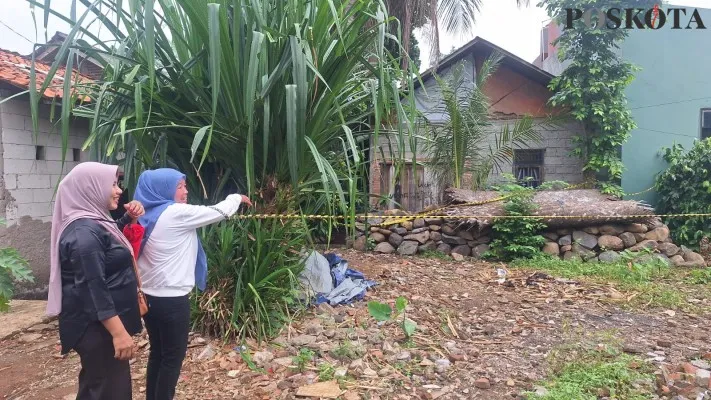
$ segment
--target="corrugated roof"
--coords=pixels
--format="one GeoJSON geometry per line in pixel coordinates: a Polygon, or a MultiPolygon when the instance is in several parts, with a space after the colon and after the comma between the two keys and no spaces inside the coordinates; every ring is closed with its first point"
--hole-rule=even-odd
{"type": "MultiPolygon", "coordinates": [[[[0,49],[0,81],[24,90],[29,89],[32,60],[15,52],[0,49]]],[[[66,68],[60,66],[50,84],[42,96],[49,99],[62,97],[64,78],[66,72],[66,68]]],[[[51,66],[35,60],[36,84],[38,90],[40,89],[51,67],[51,66]]],[[[73,80],[78,79],[79,82],[92,82],[91,78],[84,75],[80,74],[74,70],[73,80]]]]}

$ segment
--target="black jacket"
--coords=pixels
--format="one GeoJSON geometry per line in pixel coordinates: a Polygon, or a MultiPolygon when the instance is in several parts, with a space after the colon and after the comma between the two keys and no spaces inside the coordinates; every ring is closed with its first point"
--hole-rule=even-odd
{"type": "MultiPolygon", "coordinates": [[[[59,329],[63,355],[74,348],[90,323],[96,323],[118,315],[129,334],[134,335],[141,332],[142,328],[137,299],[137,283],[130,251],[116,238],[95,220],[83,218],[73,222],[63,231],[59,241],[62,287],[62,308],[59,318],[59,329]]],[[[119,231],[131,220],[126,214],[118,222],[119,231]]]]}

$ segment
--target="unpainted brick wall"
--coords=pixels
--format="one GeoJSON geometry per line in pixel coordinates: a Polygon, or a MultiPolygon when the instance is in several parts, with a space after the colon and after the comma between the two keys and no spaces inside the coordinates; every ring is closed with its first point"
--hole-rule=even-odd
{"type": "MultiPolygon", "coordinates": [[[[34,137],[29,103],[21,100],[12,100],[0,105],[0,123],[2,146],[2,171],[5,192],[8,196],[4,209],[0,210],[9,225],[17,223],[22,217],[26,216],[43,221],[49,221],[51,217],[53,191],[59,179],[81,161],[88,161],[88,154],[81,151],[79,160],[73,160],[73,148],[80,149],[88,135],[88,127],[86,121],[76,120],[70,126],[70,134],[64,164],[62,162],[62,140],[59,126],[49,121],[50,109],[45,105],[41,106],[38,134],[34,137]],[[37,160],[37,146],[44,146],[44,160],[37,160]]],[[[56,116],[60,110],[55,110],[56,116]]]]}
{"type": "MultiPolygon", "coordinates": [[[[53,127],[49,120],[50,113],[49,106],[41,105],[38,136],[34,137],[29,102],[16,99],[0,104],[0,217],[6,220],[8,226],[0,226],[0,247],[15,247],[28,262],[35,279],[34,283],[15,285],[15,297],[29,299],[46,299],[46,292],[49,278],[49,267],[51,219],[54,189],[60,177],[70,171],[77,163],[73,159],[72,148],[81,148],[88,134],[88,125],[86,121],[80,120],[71,122],[66,162],[63,167],[61,160],[61,138],[59,126],[53,127]],[[35,146],[44,146],[45,160],[36,160],[37,150],[35,146]]],[[[88,161],[88,154],[81,152],[79,161],[88,161]]],[[[58,116],[60,111],[58,107],[54,114],[58,116]]],[[[0,91],[0,98],[6,93],[0,91]]]]}

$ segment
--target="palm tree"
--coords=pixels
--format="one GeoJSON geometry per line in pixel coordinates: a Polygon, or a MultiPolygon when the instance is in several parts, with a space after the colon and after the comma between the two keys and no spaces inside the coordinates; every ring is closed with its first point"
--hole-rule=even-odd
{"type": "Polygon", "coordinates": [[[431,140],[427,144],[426,151],[430,158],[428,163],[436,177],[435,181],[461,189],[464,174],[472,174],[472,191],[482,187],[493,168],[501,169],[503,164],[511,161],[514,149],[524,147],[530,143],[540,141],[542,136],[534,129],[533,118],[526,116],[517,121],[511,129],[507,124],[498,132],[493,132],[489,114],[489,101],[482,88],[490,77],[496,70],[502,58],[500,54],[495,53],[483,63],[476,77],[476,85],[470,89],[465,89],[463,75],[463,64],[459,63],[454,67],[451,79],[445,80],[435,75],[443,98],[441,107],[448,117],[446,123],[440,127],[433,127],[431,140]]]}
{"type": "MultiPolygon", "coordinates": [[[[386,4],[390,15],[394,16],[401,24],[402,45],[404,49],[409,49],[412,32],[414,28],[419,28],[430,22],[429,34],[431,46],[431,65],[436,67],[440,58],[439,38],[440,30],[440,24],[444,26],[445,32],[452,34],[460,34],[470,31],[474,26],[484,0],[387,0],[386,4]]],[[[530,5],[530,0],[515,0],[518,7],[530,5]]],[[[404,56],[401,61],[402,69],[407,71],[408,65],[408,58],[404,56]]]]}

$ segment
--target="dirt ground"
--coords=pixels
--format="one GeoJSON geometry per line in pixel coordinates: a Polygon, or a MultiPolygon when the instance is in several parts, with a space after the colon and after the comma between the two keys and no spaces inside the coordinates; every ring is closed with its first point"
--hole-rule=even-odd
{"type": "MultiPolygon", "coordinates": [[[[620,340],[626,351],[654,361],[658,365],[675,365],[711,352],[709,325],[711,316],[690,314],[681,310],[647,309],[633,311],[625,307],[626,297],[609,286],[556,278],[537,271],[509,270],[505,283],[498,282],[497,268],[506,268],[503,264],[377,255],[343,251],[342,258],[380,284],[369,291],[365,301],[376,300],[394,305],[396,297],[403,296],[410,302],[405,315],[419,325],[413,339],[408,342],[397,323],[378,324],[369,314],[365,302],[333,308],[323,305],[294,320],[280,337],[268,344],[247,343],[248,350],[258,370],[251,370],[235,345],[193,336],[178,387],[177,399],[279,399],[304,398],[318,381],[343,399],[514,399],[527,390],[534,390],[549,373],[546,356],[563,345],[602,335],[620,340]]],[[[39,325],[0,342],[0,399],[42,400],[74,398],[79,361],[75,352],[64,358],[59,356],[56,322],[39,325]]],[[[139,355],[133,363],[134,399],[143,398],[148,345],[144,337],[138,337],[139,355]]]]}

